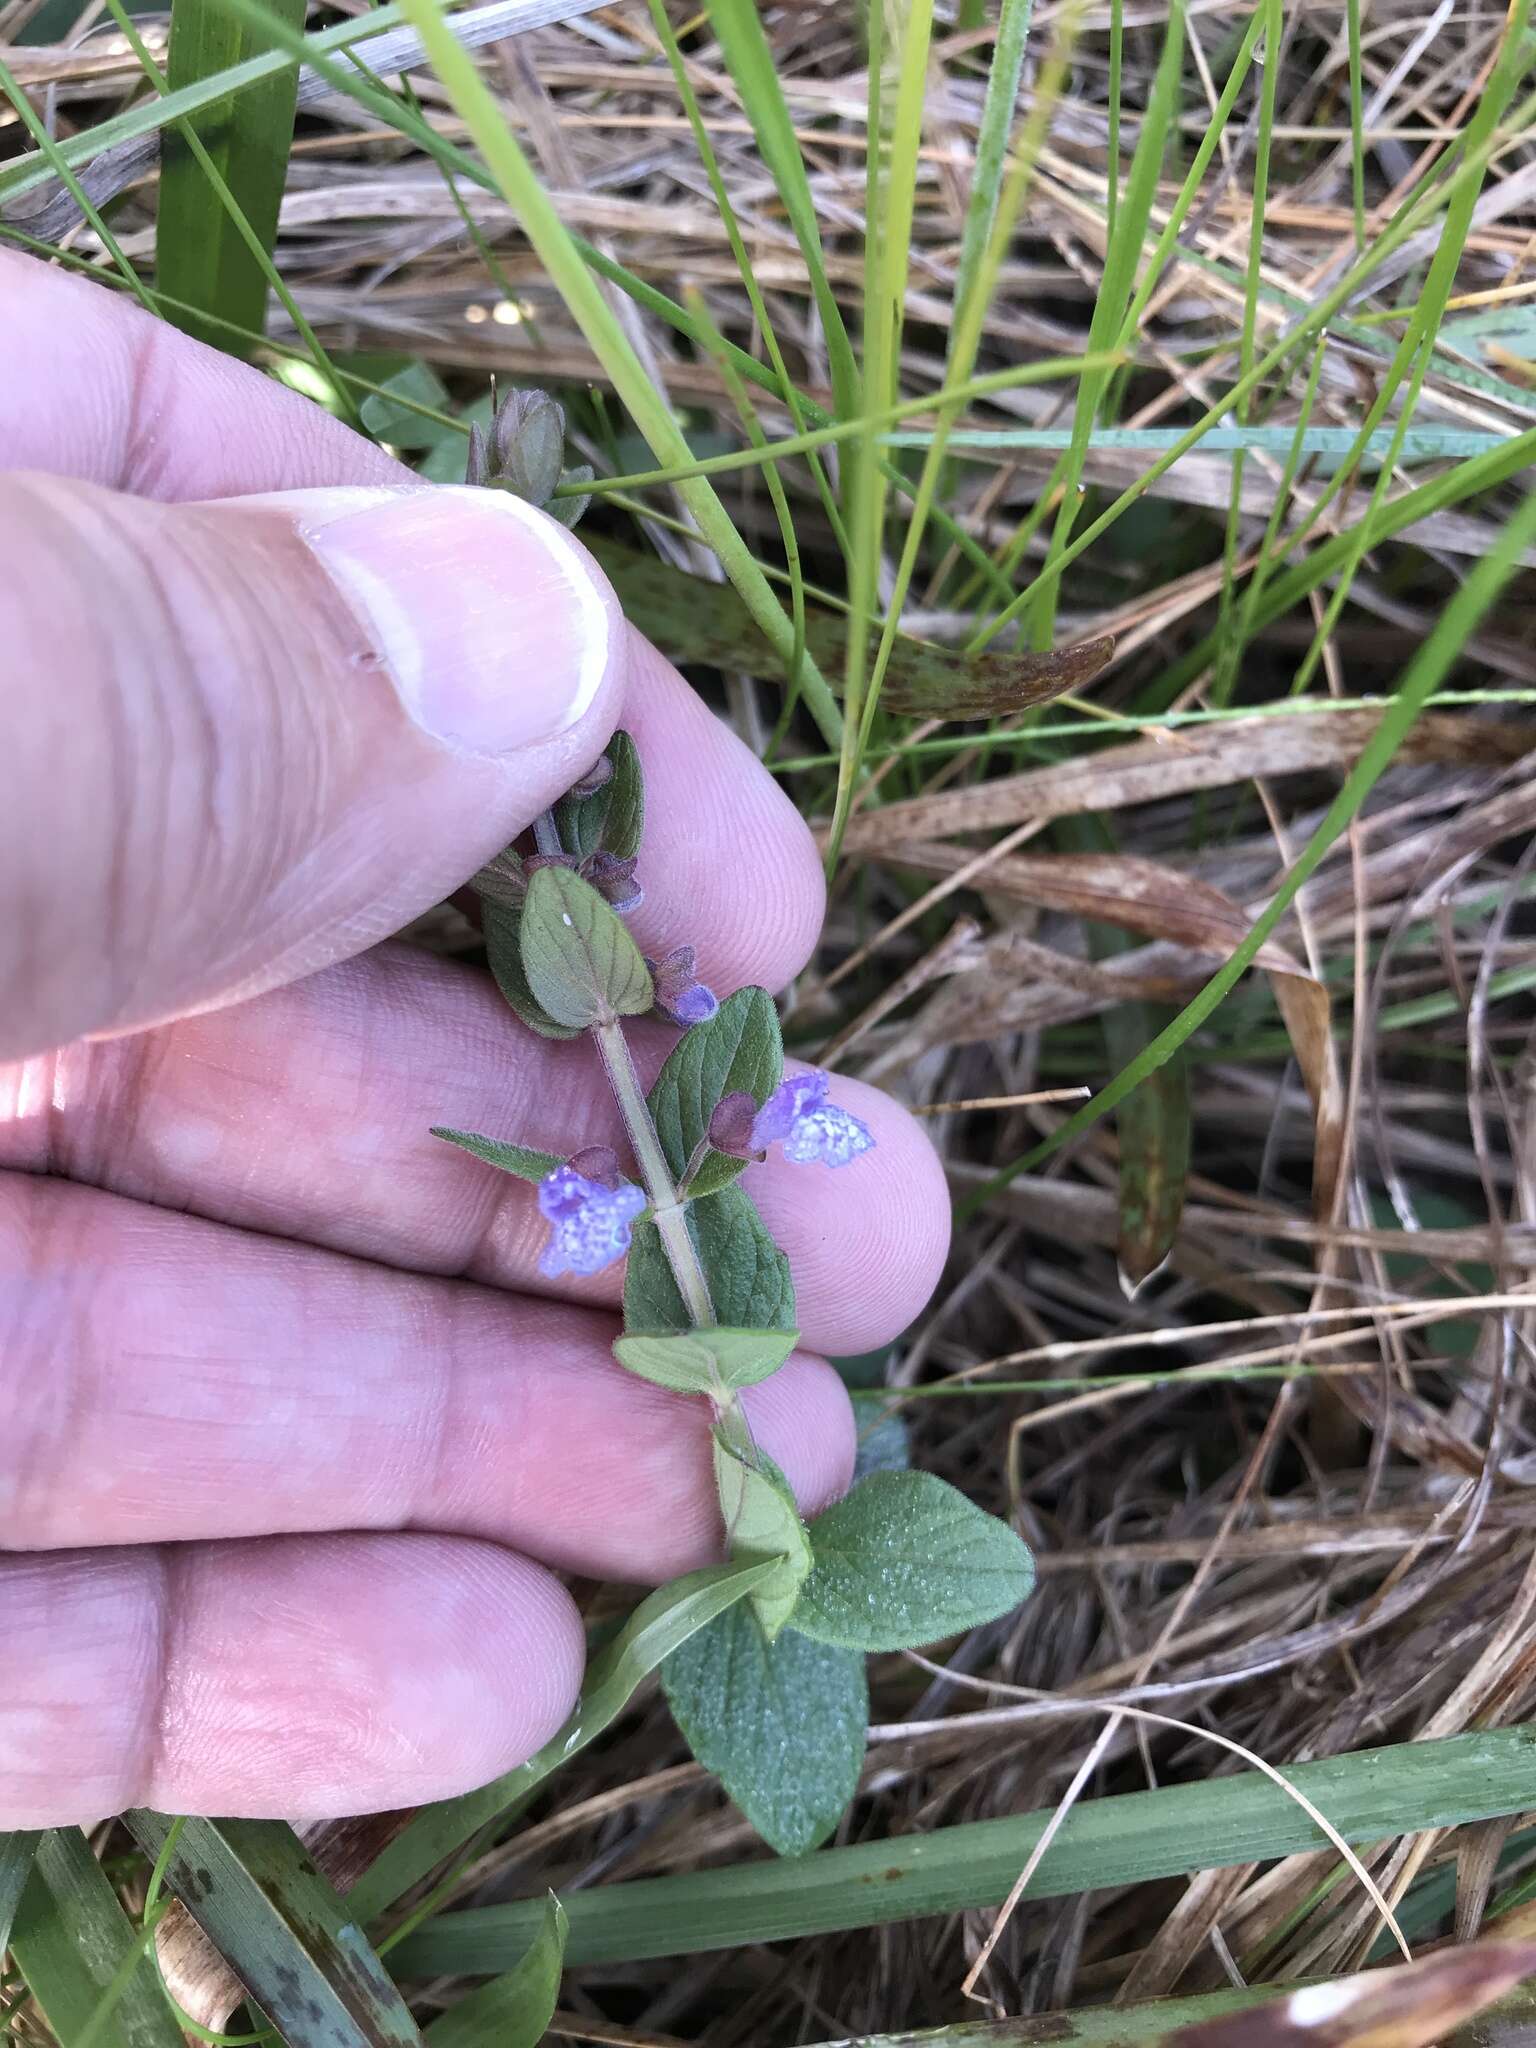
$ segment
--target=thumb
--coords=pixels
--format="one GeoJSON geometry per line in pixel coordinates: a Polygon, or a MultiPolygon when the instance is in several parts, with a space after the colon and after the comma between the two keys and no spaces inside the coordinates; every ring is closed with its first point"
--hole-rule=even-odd
{"type": "Polygon", "coordinates": [[[613,595],[578,543],[556,523],[505,493],[442,488],[308,490],[193,505],[162,505],[51,477],[0,478],[0,644],[7,648],[7,740],[0,752],[0,860],[9,908],[0,937],[0,1056],[10,1057],[250,994],[362,948],[432,905],[505,844],[590,765],[617,721],[626,641],[613,595]]]}

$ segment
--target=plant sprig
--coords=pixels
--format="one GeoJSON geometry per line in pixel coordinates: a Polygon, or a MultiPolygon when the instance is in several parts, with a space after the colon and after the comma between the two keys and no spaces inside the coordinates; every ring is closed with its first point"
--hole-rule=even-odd
{"type": "MultiPolygon", "coordinates": [[[[693,947],[682,942],[658,961],[643,957],[624,920],[642,899],[644,771],[632,738],[618,732],[597,764],[532,829],[533,848],[511,846],[476,877],[490,968],[522,1024],[546,1037],[590,1036],[618,1107],[630,1155],[590,1145],[564,1158],[497,1138],[440,1128],[436,1134],[534,1185],[550,1234],[540,1265],[547,1278],[597,1273],[627,1256],[623,1334],[613,1346],[617,1364],[647,1381],[709,1405],[723,1545],[733,1562],[770,1566],[738,1601],[672,1652],[662,1678],[681,1732],[768,1842],[785,1854],[807,1851],[831,1833],[858,1784],[867,1718],[864,1654],[930,1642],[1004,1614],[1030,1592],[1033,1563],[1018,1535],[931,1474],[892,1470],[872,1474],[820,1522],[807,1528],[786,1478],[754,1442],[741,1392],[782,1368],[798,1341],[790,1267],[738,1177],[776,1146],[792,1164],[843,1169],[874,1146],[867,1126],[832,1100],[828,1075],[785,1069],[777,1014],[766,990],[746,987],[722,1003],[698,977],[693,947]],[[652,1012],[684,1032],[648,1092],[633,1061],[625,1021],[652,1012]]],[[[552,401],[518,392],[474,443],[470,480],[546,502],[560,483],[564,428],[552,401]]]]}

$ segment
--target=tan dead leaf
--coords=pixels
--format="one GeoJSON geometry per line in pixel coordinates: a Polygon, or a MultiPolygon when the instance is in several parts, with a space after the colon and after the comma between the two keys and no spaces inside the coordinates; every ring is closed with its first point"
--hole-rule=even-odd
{"type": "MultiPolygon", "coordinates": [[[[1377,728],[1382,714],[1372,710],[1302,713],[1257,718],[1181,732],[1177,747],[1153,738],[1081,754],[1072,760],[974,785],[892,803],[853,818],[843,841],[844,854],[894,853],[905,844],[1090,811],[1108,811],[1261,777],[1352,765],[1377,728]]],[[[1398,763],[1437,761],[1508,764],[1536,748],[1536,728],[1459,713],[1433,713],[1418,719],[1396,753],[1398,763]]]]}
{"type": "Polygon", "coordinates": [[[1422,1961],[1301,1988],[1280,1999],[1237,2014],[1178,2030],[1164,2037],[1158,2048],[1432,2048],[1448,2033],[1503,1997],[1536,1970],[1536,1944],[1489,1941],[1445,1950],[1422,1961]]]}
{"type": "MultiPolygon", "coordinates": [[[[1149,859],[1108,853],[1016,855],[990,862],[973,884],[976,889],[1095,920],[1225,959],[1248,934],[1251,922],[1242,907],[1217,886],[1149,859]]],[[[1344,1127],[1344,1085],[1331,1027],[1329,990],[1273,939],[1261,947],[1255,962],[1266,970],[1313,1107],[1316,1133],[1313,1188],[1315,1214],[1330,1216],[1342,1154],[1344,1127]]],[[[894,848],[885,857],[894,864],[944,876],[974,858],[967,850],[936,842],[894,848]]],[[[1084,983],[1058,971],[1056,980],[1082,989],[1084,983]]]]}

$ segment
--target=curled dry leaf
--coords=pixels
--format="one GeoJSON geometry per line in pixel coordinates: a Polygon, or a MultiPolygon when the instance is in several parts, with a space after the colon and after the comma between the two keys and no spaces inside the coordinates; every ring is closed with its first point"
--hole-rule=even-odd
{"type": "MultiPolygon", "coordinates": [[[[1022,710],[1083,687],[1107,666],[1114,653],[1114,639],[1102,635],[1074,647],[1046,652],[962,655],[901,636],[895,641],[882,690],[882,704],[902,714],[959,719],[992,717],[1022,710]]],[[[785,660],[769,643],[730,584],[706,582],[668,564],[594,535],[583,536],[610,579],[631,622],[675,662],[700,662],[782,680],[788,676],[785,660]]],[[[807,613],[806,644],[811,656],[829,678],[843,674],[848,638],[846,620],[834,613],[812,609],[807,613]]]]}
{"type": "Polygon", "coordinates": [[[1219,2019],[1174,2031],[1147,2048],[1428,2048],[1503,1997],[1536,1969],[1536,1944],[1487,1942],[1447,1950],[1416,1963],[1300,1988],[1283,1999],[1219,2019]]]}

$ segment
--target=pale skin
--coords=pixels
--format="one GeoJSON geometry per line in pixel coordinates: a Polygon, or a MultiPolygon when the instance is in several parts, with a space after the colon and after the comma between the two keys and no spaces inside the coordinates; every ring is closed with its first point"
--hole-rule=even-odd
{"type": "MultiPolygon", "coordinates": [[[[7,740],[0,752],[0,1058],[0,1828],[88,1822],[127,1806],[309,1818],[415,1803],[478,1785],[528,1755],[564,1718],[580,1685],[584,1633],[561,1573],[654,1584],[720,1554],[705,1413],[623,1374],[610,1359],[620,1275],[555,1285],[535,1272],[543,1231],[530,1190],[429,1137],[434,1122],[563,1150],[623,1139],[589,1049],[531,1039],[480,972],[389,939],[528,824],[624,724],[639,741],[651,794],[636,937],[652,953],[688,938],[712,986],[785,985],[815,945],[824,897],[810,834],[765,772],[618,611],[578,547],[518,510],[382,496],[411,482],[389,458],[292,393],[159,327],[121,298],[16,255],[0,254],[7,373],[0,403],[0,620],[7,740]],[[376,578],[366,618],[332,580],[347,548],[376,578]]],[[[860,1352],[892,1338],[924,1304],[943,1266],[948,1212],[940,1168],[916,1124],[879,1092],[840,1080],[837,1098],[869,1124],[877,1147],[838,1174],[769,1159],[748,1183],[794,1266],[804,1351],[746,1399],[754,1429],[812,1514],[847,1486],[854,1430],[840,1380],[818,1355],[860,1352]]],[[[633,1034],[641,1067],[653,1072],[672,1035],[648,1024],[633,1034]]]]}

